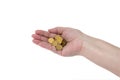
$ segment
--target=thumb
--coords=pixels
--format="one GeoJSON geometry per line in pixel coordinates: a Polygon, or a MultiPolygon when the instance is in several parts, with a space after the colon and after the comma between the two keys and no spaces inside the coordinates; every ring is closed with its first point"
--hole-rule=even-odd
{"type": "Polygon", "coordinates": [[[68,28],[65,27],[56,27],[48,30],[50,33],[61,34],[68,28]]]}

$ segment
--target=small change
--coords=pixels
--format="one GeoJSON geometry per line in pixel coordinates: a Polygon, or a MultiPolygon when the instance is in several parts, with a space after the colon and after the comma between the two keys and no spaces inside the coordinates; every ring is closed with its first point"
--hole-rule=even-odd
{"type": "Polygon", "coordinates": [[[63,38],[61,35],[57,35],[53,38],[49,38],[48,41],[52,46],[55,46],[56,50],[62,50],[63,48],[67,43],[68,42],[64,39],[63,38]]]}

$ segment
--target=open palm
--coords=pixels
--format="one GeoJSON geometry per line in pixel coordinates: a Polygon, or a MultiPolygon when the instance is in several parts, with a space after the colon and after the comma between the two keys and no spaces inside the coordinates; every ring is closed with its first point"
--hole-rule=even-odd
{"type": "Polygon", "coordinates": [[[35,32],[36,33],[31,36],[34,38],[33,41],[34,43],[40,46],[50,50],[54,52],[60,54],[58,55],[66,56],[70,56],[77,55],[77,54],[80,50],[82,47],[82,42],[83,44],[82,37],[82,32],[79,31],[79,30],[71,28],[63,27],[58,27],[50,29],[48,31],[38,30],[35,32]],[[54,46],[51,46],[51,44],[49,44],[47,40],[48,40],[49,37],[53,37],[57,34],[60,34],[67,42],[66,46],[64,47],[62,51],[57,51],[54,46]]]}

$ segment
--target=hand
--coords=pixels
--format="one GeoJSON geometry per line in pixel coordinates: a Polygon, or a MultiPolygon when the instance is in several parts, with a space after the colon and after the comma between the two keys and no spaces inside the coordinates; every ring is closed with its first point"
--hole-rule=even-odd
{"type": "Polygon", "coordinates": [[[49,29],[47,33],[47,31],[39,30],[38,30],[32,35],[33,39],[34,37],[33,42],[36,44],[40,46],[50,50],[60,55],[64,56],[68,56],[81,55],[85,57],[96,64],[102,67],[107,69],[117,75],[120,76],[120,48],[119,48],[108,43],[102,40],[95,38],[92,37],[87,35],[76,29],[69,28],[65,27],[55,27],[57,28],[49,29]],[[63,49],[61,50],[63,51],[56,51],[55,47],[48,43],[48,39],[49,37],[53,37],[57,34],[63,35],[62,36],[67,42],[66,47],[65,45],[63,49]]]}
{"type": "Polygon", "coordinates": [[[57,28],[49,29],[47,33],[47,31],[39,30],[36,31],[35,34],[32,35],[33,39],[34,37],[33,42],[38,45],[54,52],[60,55],[65,56],[71,56],[78,55],[78,54],[80,51],[82,47],[83,42],[82,37],[83,37],[83,33],[80,31],[76,29],[64,27],[55,27],[57,28]],[[48,43],[48,41],[47,41],[49,37],[53,37],[57,34],[60,34],[67,42],[66,47],[65,45],[62,51],[56,51],[55,47],[48,43]]]}

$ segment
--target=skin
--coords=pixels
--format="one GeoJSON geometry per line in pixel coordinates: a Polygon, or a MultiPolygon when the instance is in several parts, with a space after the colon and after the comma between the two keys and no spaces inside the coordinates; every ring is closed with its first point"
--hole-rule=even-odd
{"type": "Polygon", "coordinates": [[[79,30],[71,28],[65,27],[58,27],[50,29],[48,31],[38,30],[35,31],[35,34],[32,35],[33,39],[33,42],[38,45],[49,50],[54,51],[52,52],[59,54],[57,55],[66,56],[73,56],[78,55],[83,56],[96,64],[110,71],[120,77],[120,48],[117,47],[111,44],[99,39],[95,38],[94,38],[83,33],[79,30]],[[55,47],[51,46],[48,42],[49,41],[47,41],[49,37],[53,37],[57,34],[63,35],[61,36],[68,42],[66,46],[64,47],[62,51],[56,51],[55,47]]]}

